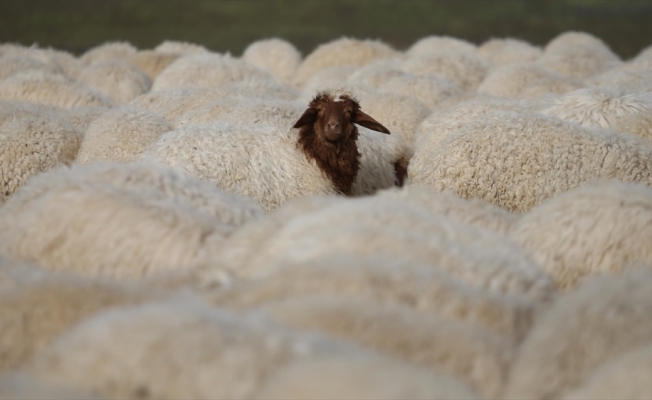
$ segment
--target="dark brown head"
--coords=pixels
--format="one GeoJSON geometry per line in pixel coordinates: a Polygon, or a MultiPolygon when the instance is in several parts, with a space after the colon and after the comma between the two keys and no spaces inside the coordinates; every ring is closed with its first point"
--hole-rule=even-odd
{"type": "Polygon", "coordinates": [[[294,124],[294,128],[300,128],[298,145],[309,159],[314,159],[321,170],[330,178],[338,192],[347,195],[352,195],[352,186],[359,169],[360,154],[357,148],[358,131],[355,124],[388,134],[389,130],[360,110],[359,102],[348,96],[341,96],[334,98],[330,93],[318,93],[298,121],[294,124]]]}
{"type": "Polygon", "coordinates": [[[307,125],[312,125],[314,133],[321,139],[330,142],[347,141],[355,129],[354,123],[370,129],[388,134],[390,134],[389,130],[368,115],[361,111],[358,101],[348,96],[344,95],[334,98],[331,94],[322,92],[317,95],[310,103],[307,109],[294,125],[294,128],[301,128],[307,125]]]}

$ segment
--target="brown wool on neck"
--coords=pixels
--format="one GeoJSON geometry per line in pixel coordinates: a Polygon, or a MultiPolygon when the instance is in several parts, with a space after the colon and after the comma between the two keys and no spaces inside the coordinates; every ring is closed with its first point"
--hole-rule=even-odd
{"type": "Polygon", "coordinates": [[[350,135],[347,139],[335,142],[329,142],[323,139],[321,141],[314,132],[312,125],[308,125],[301,128],[299,135],[298,144],[304,152],[308,158],[314,159],[321,170],[329,176],[337,191],[344,195],[351,196],[353,183],[357,175],[360,165],[360,154],[357,148],[358,129],[354,126],[350,135]]]}

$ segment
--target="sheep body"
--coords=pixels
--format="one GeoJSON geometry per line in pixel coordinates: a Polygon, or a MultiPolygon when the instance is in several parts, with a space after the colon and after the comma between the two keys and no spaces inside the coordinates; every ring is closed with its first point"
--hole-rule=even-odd
{"type": "Polygon", "coordinates": [[[208,49],[204,46],[189,42],[169,40],[165,40],[154,48],[154,52],[155,51],[167,54],[173,54],[181,56],[200,53],[209,53],[208,49]]]}
{"type": "Polygon", "coordinates": [[[287,41],[277,38],[272,38],[253,42],[247,46],[242,55],[243,60],[257,67],[268,70],[285,83],[289,83],[294,75],[301,61],[301,55],[294,45],[287,41]]]}
{"type": "Polygon", "coordinates": [[[412,57],[405,59],[402,63],[401,68],[405,71],[419,76],[440,75],[458,84],[461,89],[468,90],[475,90],[485,77],[488,69],[486,63],[473,54],[462,52],[439,52],[421,56],[412,57]]]}
{"type": "Polygon", "coordinates": [[[533,94],[540,95],[548,93],[564,93],[578,89],[583,86],[579,81],[552,73],[533,63],[515,63],[493,70],[483,81],[478,88],[478,93],[483,94],[502,97],[522,98],[526,98],[533,94]],[[536,87],[538,92],[532,93],[536,87]]]}
{"type": "Polygon", "coordinates": [[[0,59],[0,82],[1,82],[17,73],[23,73],[27,71],[34,70],[42,71],[48,74],[63,74],[63,71],[57,66],[49,65],[27,57],[15,56],[5,56],[0,59]]]}
{"type": "Polygon", "coordinates": [[[478,48],[477,55],[486,60],[491,70],[508,64],[517,63],[531,62],[535,61],[542,56],[543,50],[524,41],[512,38],[499,39],[495,38],[484,43],[478,48]]]}
{"type": "Polygon", "coordinates": [[[410,184],[427,186],[439,191],[450,190],[464,198],[478,198],[515,212],[527,212],[545,199],[588,182],[607,179],[614,179],[652,185],[652,163],[650,156],[652,149],[644,142],[638,138],[607,132],[589,131],[578,125],[541,115],[506,112],[493,112],[484,118],[468,124],[442,141],[435,139],[435,145],[431,148],[424,140],[410,161],[408,172],[410,184]]]}
{"type": "Polygon", "coordinates": [[[148,146],[158,140],[162,134],[172,130],[172,126],[160,117],[154,114],[136,109],[124,107],[112,110],[103,114],[90,123],[77,157],[77,162],[83,164],[98,161],[114,161],[127,162],[135,160],[148,146]]]}
{"type": "Polygon", "coordinates": [[[85,66],[89,66],[94,63],[118,59],[123,59],[127,60],[136,54],[138,50],[131,43],[115,41],[116,42],[108,42],[92,48],[85,52],[80,58],[81,63],[85,66]]]}
{"type": "Polygon", "coordinates": [[[142,71],[128,61],[120,60],[111,61],[97,62],[83,69],[78,81],[91,88],[107,95],[118,103],[122,104],[126,103],[144,93],[148,92],[152,85],[150,78],[142,71]]]}
{"type": "Polygon", "coordinates": [[[147,75],[151,82],[166,68],[179,57],[179,55],[160,52],[153,50],[141,50],[128,59],[132,63],[147,75]]]}
{"type": "Polygon", "coordinates": [[[652,189],[644,186],[613,181],[604,183],[583,186],[551,198],[526,214],[514,226],[510,234],[555,281],[560,288],[568,289],[574,286],[584,277],[596,274],[620,271],[630,265],[652,265],[652,251],[649,247],[646,239],[652,232],[648,232],[652,219],[652,189]],[[608,230],[594,228],[599,226],[609,226],[608,230]]]}
{"type": "Polygon", "coordinates": [[[445,51],[458,52],[464,52],[472,54],[476,52],[476,46],[468,41],[448,36],[440,36],[430,35],[432,36],[427,36],[420,39],[410,46],[406,52],[406,54],[410,57],[426,55],[433,53],[445,51]]]}
{"type": "Polygon", "coordinates": [[[520,348],[519,354],[513,364],[503,398],[524,399],[545,399],[561,397],[564,393],[577,387],[602,365],[620,355],[652,341],[652,325],[647,317],[652,311],[652,276],[649,271],[612,276],[594,278],[558,299],[536,322],[532,330],[520,348]]]}

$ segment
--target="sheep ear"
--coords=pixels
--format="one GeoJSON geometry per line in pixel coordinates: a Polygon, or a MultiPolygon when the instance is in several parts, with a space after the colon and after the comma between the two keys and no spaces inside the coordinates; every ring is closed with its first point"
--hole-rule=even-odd
{"type": "Polygon", "coordinates": [[[363,112],[359,110],[355,112],[355,116],[353,120],[353,123],[357,124],[372,130],[388,134],[391,132],[385,127],[370,116],[363,112]]]}
{"type": "Polygon", "coordinates": [[[294,125],[293,128],[300,128],[306,125],[313,124],[316,122],[318,116],[318,112],[316,108],[310,107],[308,107],[294,125]]]}

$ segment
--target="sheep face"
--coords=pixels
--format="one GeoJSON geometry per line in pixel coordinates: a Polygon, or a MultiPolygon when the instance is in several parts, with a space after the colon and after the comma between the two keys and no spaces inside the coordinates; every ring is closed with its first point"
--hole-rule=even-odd
{"type": "Polygon", "coordinates": [[[360,167],[360,156],[356,142],[359,133],[354,124],[358,124],[373,130],[389,134],[389,130],[369,116],[360,110],[357,100],[345,95],[334,97],[330,93],[324,92],[317,95],[310,103],[306,110],[293,127],[300,128],[297,146],[301,148],[308,158],[314,160],[322,171],[329,177],[338,192],[345,195],[351,195],[352,185],[360,167]]]}
{"type": "Polygon", "coordinates": [[[310,103],[308,107],[299,120],[295,123],[294,128],[300,128],[307,125],[312,124],[314,132],[319,138],[330,142],[345,141],[349,139],[355,128],[353,124],[358,124],[373,130],[385,133],[390,134],[389,130],[369,116],[360,110],[359,103],[354,99],[345,95],[339,96],[335,98],[331,95],[327,93],[319,93],[310,103]]]}

